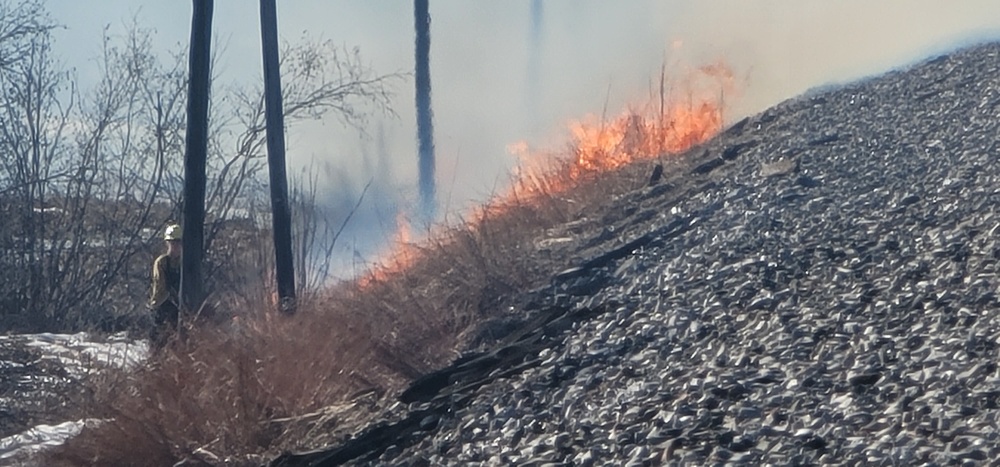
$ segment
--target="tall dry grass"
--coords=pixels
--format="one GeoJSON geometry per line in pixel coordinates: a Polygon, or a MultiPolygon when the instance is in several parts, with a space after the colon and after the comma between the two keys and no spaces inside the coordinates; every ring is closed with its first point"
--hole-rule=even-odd
{"type": "Polygon", "coordinates": [[[184,459],[208,464],[257,465],[261,456],[308,445],[319,437],[316,432],[318,422],[332,423],[322,409],[347,403],[358,393],[389,398],[410,380],[453,359],[459,350],[461,334],[480,318],[500,313],[503,300],[538,282],[544,271],[530,260],[531,241],[547,223],[537,223],[539,209],[512,210],[500,218],[486,217],[474,227],[456,228],[412,250],[417,257],[407,268],[362,284],[344,284],[301,304],[295,316],[283,316],[267,310],[239,310],[223,308],[218,312],[241,316],[238,320],[191,329],[185,339],[174,341],[137,371],[105,374],[91,392],[89,417],[111,420],[88,430],[49,457],[52,465],[169,465],[184,459]]]}
{"type": "MultiPolygon", "coordinates": [[[[478,322],[504,315],[522,292],[543,285],[556,272],[567,267],[570,253],[542,249],[539,242],[570,221],[597,227],[620,195],[645,186],[656,157],[598,170],[580,171],[578,152],[557,160],[539,175],[516,179],[511,192],[490,202],[453,227],[438,229],[417,245],[408,245],[384,266],[356,282],[337,285],[300,303],[297,314],[288,317],[269,310],[266,287],[250,286],[216,310],[222,315],[240,318],[192,328],[185,339],[174,341],[137,371],[104,373],[89,392],[89,416],[108,420],[84,432],[48,456],[47,465],[170,465],[183,460],[189,465],[257,465],[277,453],[337,441],[377,415],[411,379],[445,365],[468,347],[478,322]]],[[[633,117],[627,140],[616,144],[634,144],[636,121],[633,117]]],[[[655,122],[657,131],[674,126],[676,122],[655,122]]]]}
{"type": "Polygon", "coordinates": [[[303,303],[292,317],[261,308],[265,298],[236,300],[218,311],[241,318],[191,329],[185,339],[172,342],[137,371],[104,373],[91,390],[88,417],[109,420],[85,431],[49,456],[49,465],[170,465],[181,460],[208,465],[259,465],[268,455],[334,441],[375,414],[378,407],[386,406],[409,381],[456,358],[479,321],[503,315],[521,292],[542,285],[553,273],[568,266],[558,258],[540,254],[537,241],[556,225],[585,216],[599,217],[599,202],[643,183],[645,174],[627,180],[607,174],[582,183],[576,190],[560,193],[533,191],[529,198],[512,197],[483,209],[474,221],[438,233],[410,250],[406,267],[362,282],[339,285],[303,303]],[[251,307],[256,302],[257,309],[230,309],[236,306],[251,307]]]}

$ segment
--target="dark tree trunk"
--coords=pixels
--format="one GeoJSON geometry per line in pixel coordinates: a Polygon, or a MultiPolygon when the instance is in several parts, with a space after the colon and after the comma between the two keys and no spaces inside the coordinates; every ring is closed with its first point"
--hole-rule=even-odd
{"type": "Polygon", "coordinates": [[[526,76],[525,109],[526,114],[523,120],[526,127],[522,129],[522,133],[531,139],[538,136],[539,129],[543,127],[539,115],[539,105],[541,94],[540,72],[541,68],[541,48],[543,29],[543,0],[532,0],[530,10],[530,22],[526,76]]]}
{"type": "Polygon", "coordinates": [[[277,33],[276,4],[275,0],[260,0],[262,49],[265,90],[267,141],[267,147],[270,181],[270,187],[277,287],[281,310],[290,313],[294,311],[295,289],[291,226],[291,215],[289,205],[285,158],[284,127],[277,33]]]}
{"type": "Polygon", "coordinates": [[[429,0],[414,0],[415,32],[416,39],[415,66],[416,102],[418,141],[419,186],[421,209],[425,222],[431,222],[434,217],[436,205],[435,196],[435,159],[433,137],[433,115],[431,105],[431,87],[429,61],[430,43],[430,29],[429,0]]]}
{"type": "Polygon", "coordinates": [[[183,224],[184,228],[181,291],[183,304],[188,311],[199,311],[203,297],[202,282],[203,241],[204,227],[209,94],[210,88],[210,52],[211,28],[214,0],[193,0],[193,8],[189,60],[189,75],[184,188],[183,224]]]}

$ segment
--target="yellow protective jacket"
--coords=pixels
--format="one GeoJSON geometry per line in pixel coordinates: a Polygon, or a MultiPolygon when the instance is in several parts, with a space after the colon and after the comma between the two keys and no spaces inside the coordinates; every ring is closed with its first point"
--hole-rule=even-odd
{"type": "Polygon", "coordinates": [[[180,282],[181,258],[173,258],[166,254],[158,257],[154,262],[152,274],[152,286],[149,307],[154,310],[160,307],[164,302],[171,301],[176,305],[180,304],[179,296],[180,282]]]}

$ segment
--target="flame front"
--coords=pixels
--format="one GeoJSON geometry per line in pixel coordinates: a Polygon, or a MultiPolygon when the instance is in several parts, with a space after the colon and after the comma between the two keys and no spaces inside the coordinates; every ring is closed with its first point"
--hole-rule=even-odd
{"type": "Polygon", "coordinates": [[[722,115],[718,107],[708,102],[701,102],[690,107],[672,108],[667,116],[633,111],[626,112],[607,124],[598,123],[591,115],[585,120],[570,122],[570,130],[572,134],[575,162],[572,167],[574,180],[584,173],[605,171],[621,167],[637,160],[654,158],[666,154],[681,152],[708,139],[719,131],[722,125],[722,115]]]}
{"type": "MultiPolygon", "coordinates": [[[[616,169],[636,161],[651,159],[682,152],[711,138],[722,129],[726,96],[735,96],[733,75],[728,66],[720,62],[692,70],[681,80],[668,82],[665,71],[660,77],[658,93],[646,103],[632,108],[609,120],[590,115],[568,123],[571,139],[569,152],[547,152],[534,150],[524,141],[511,144],[507,150],[519,158],[514,182],[506,194],[476,209],[473,215],[472,228],[488,216],[503,213],[523,202],[535,202],[536,195],[565,192],[587,176],[616,169]]],[[[396,218],[397,230],[387,257],[358,282],[363,288],[384,280],[412,266],[422,252],[411,240],[410,225],[401,211],[396,218]]]]}
{"type": "Polygon", "coordinates": [[[632,108],[609,120],[587,115],[582,119],[569,122],[571,158],[563,157],[558,169],[554,171],[545,167],[556,155],[532,150],[525,141],[509,145],[508,151],[520,158],[517,186],[522,196],[534,190],[561,191],[588,174],[613,170],[639,160],[649,159],[682,152],[709,139],[720,131],[724,122],[725,96],[734,94],[733,76],[728,66],[720,62],[690,71],[686,78],[668,88],[665,74],[661,76],[658,98],[632,108]]]}

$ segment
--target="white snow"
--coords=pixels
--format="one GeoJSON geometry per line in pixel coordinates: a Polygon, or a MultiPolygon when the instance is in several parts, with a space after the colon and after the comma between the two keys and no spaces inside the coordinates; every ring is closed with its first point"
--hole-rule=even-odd
{"type": "Polygon", "coordinates": [[[39,425],[19,434],[0,439],[0,460],[9,459],[23,459],[39,452],[49,447],[57,446],[80,433],[84,426],[94,426],[102,421],[95,419],[70,421],[55,425],[39,425]]]}
{"type": "MultiPolygon", "coordinates": [[[[54,360],[65,369],[69,378],[79,378],[104,368],[132,368],[142,363],[147,357],[149,352],[148,343],[143,340],[129,340],[124,333],[116,334],[99,341],[91,341],[86,333],[65,334],[41,333],[0,336],[0,344],[17,345],[36,350],[41,360],[54,360]]],[[[21,433],[0,439],[0,462],[0,466],[15,461],[22,461],[45,449],[59,445],[80,433],[83,428],[102,421],[94,419],[63,422],[56,425],[38,425],[21,433]]],[[[22,382],[45,381],[50,384],[42,384],[39,391],[31,391],[31,396],[23,393],[21,397],[40,397],[47,392],[45,388],[55,386],[61,378],[51,375],[32,374],[20,377],[22,382]]],[[[0,378],[4,370],[27,366],[34,362],[0,361],[0,378]]],[[[7,398],[0,398],[0,410],[17,402],[7,398]]]]}
{"type": "Polygon", "coordinates": [[[80,377],[99,366],[123,368],[131,368],[141,363],[148,355],[148,344],[144,341],[130,341],[122,332],[108,337],[105,342],[90,341],[86,333],[66,334],[42,333],[38,334],[24,334],[12,336],[0,336],[0,340],[9,339],[25,339],[26,347],[38,349],[45,358],[53,358],[58,360],[73,377],[80,377]]]}

